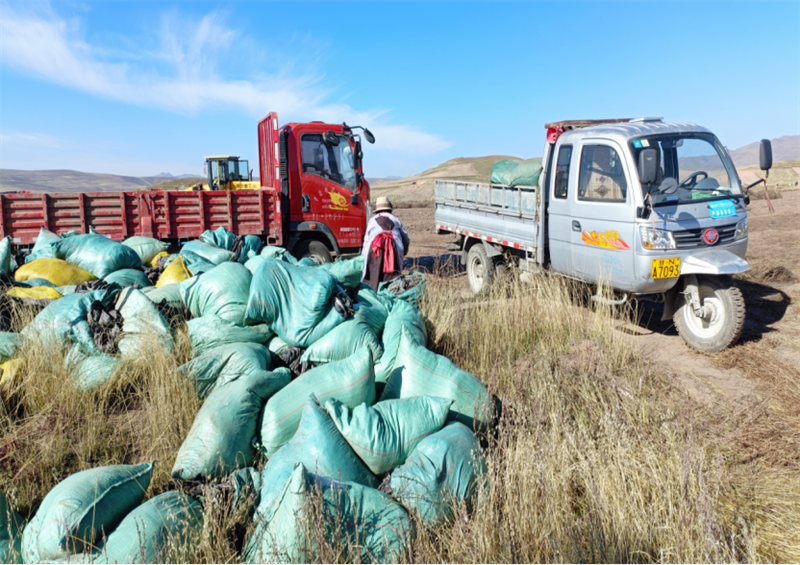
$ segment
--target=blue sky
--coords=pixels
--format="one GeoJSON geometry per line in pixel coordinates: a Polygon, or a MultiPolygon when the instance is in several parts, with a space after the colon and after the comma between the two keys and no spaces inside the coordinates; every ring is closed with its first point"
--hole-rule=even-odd
{"type": "Polygon", "coordinates": [[[770,2],[352,3],[106,2],[0,3],[0,168],[65,169],[133,175],[200,173],[204,154],[232,153],[257,162],[257,119],[276,110],[281,122],[321,120],[367,126],[376,134],[377,144],[366,148],[365,171],[368,176],[410,175],[454,157],[506,154],[528,157],[541,155],[545,122],[565,119],[650,116],[702,123],[732,149],[760,139],[800,134],[800,2],[770,2]]]}

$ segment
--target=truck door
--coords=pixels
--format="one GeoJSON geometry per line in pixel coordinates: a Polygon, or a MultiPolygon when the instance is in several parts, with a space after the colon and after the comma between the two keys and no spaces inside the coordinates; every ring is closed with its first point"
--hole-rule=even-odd
{"type": "Polygon", "coordinates": [[[302,220],[322,223],[329,228],[341,248],[361,247],[364,212],[359,205],[351,205],[351,195],[357,190],[357,181],[352,148],[348,139],[341,135],[337,136],[340,142],[336,147],[323,144],[323,133],[302,133],[301,138],[301,168],[300,172],[302,191],[301,200],[302,220]]]}
{"type": "Polygon", "coordinates": [[[580,155],[575,155],[577,163],[577,189],[570,199],[571,212],[572,256],[574,267],[580,277],[587,282],[606,282],[617,288],[631,289],[634,281],[634,240],[635,220],[634,205],[629,172],[623,158],[624,152],[612,142],[584,140],[579,147],[580,155]]]}
{"type": "MultiPolygon", "coordinates": [[[[548,212],[548,240],[550,256],[550,266],[554,271],[564,274],[574,276],[571,248],[571,224],[569,195],[575,191],[574,187],[570,188],[571,166],[573,149],[573,145],[561,145],[556,149],[557,153],[553,160],[553,172],[550,177],[548,212]]],[[[573,180],[572,184],[577,185],[573,180]]]]}

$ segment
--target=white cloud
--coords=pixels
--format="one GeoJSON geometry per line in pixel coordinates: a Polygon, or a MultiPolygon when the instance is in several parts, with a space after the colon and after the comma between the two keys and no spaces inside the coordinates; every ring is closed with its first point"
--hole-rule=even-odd
{"type": "Polygon", "coordinates": [[[150,51],[128,52],[121,56],[111,57],[111,51],[84,41],[80,20],[61,18],[49,5],[33,7],[3,4],[0,27],[0,63],[47,81],[104,98],[140,106],[160,108],[183,114],[223,107],[236,109],[258,119],[270,111],[277,111],[283,120],[318,120],[367,125],[375,132],[379,146],[374,149],[420,154],[433,153],[450,147],[451,143],[436,134],[426,132],[419,127],[388,123],[386,110],[358,111],[348,104],[328,102],[333,93],[321,85],[322,73],[291,75],[291,66],[267,76],[230,79],[219,76],[218,67],[228,65],[231,59],[223,55],[242,45],[253,47],[252,40],[225,26],[224,16],[214,11],[193,24],[175,13],[164,15],[157,30],[156,48],[150,51]]]}
{"type": "Polygon", "coordinates": [[[29,146],[33,145],[53,148],[57,148],[62,146],[61,140],[53,136],[39,133],[29,133],[6,131],[0,132],[0,147],[7,148],[13,146],[29,146]]]}

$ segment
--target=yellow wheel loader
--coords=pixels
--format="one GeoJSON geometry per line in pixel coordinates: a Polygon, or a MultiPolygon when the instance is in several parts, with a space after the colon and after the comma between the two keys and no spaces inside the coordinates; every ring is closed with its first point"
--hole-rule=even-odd
{"type": "Polygon", "coordinates": [[[261,188],[261,182],[252,180],[252,171],[248,167],[248,160],[242,160],[237,156],[206,156],[204,168],[208,179],[207,184],[199,183],[186,189],[187,191],[214,190],[257,190],[261,188]]]}

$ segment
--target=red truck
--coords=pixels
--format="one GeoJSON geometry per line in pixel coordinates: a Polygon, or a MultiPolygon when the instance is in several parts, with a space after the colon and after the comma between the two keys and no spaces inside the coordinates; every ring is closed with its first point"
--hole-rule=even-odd
{"type": "Polygon", "coordinates": [[[223,226],[237,235],[257,235],[268,245],[284,246],[297,257],[312,256],[319,262],[330,262],[333,257],[360,252],[369,213],[369,185],[363,174],[360,129],[368,142],[374,143],[374,137],[367,128],[318,122],[278,124],[277,113],[269,113],[258,125],[259,162],[261,188],[257,190],[183,191],[146,190],[127,192],[61,193],[0,192],[0,238],[11,236],[14,247],[26,247],[34,243],[41,227],[57,233],[73,230],[87,234],[90,227],[114,240],[122,240],[135,235],[152,237],[178,245],[181,240],[197,238],[203,231],[223,226]]]}

